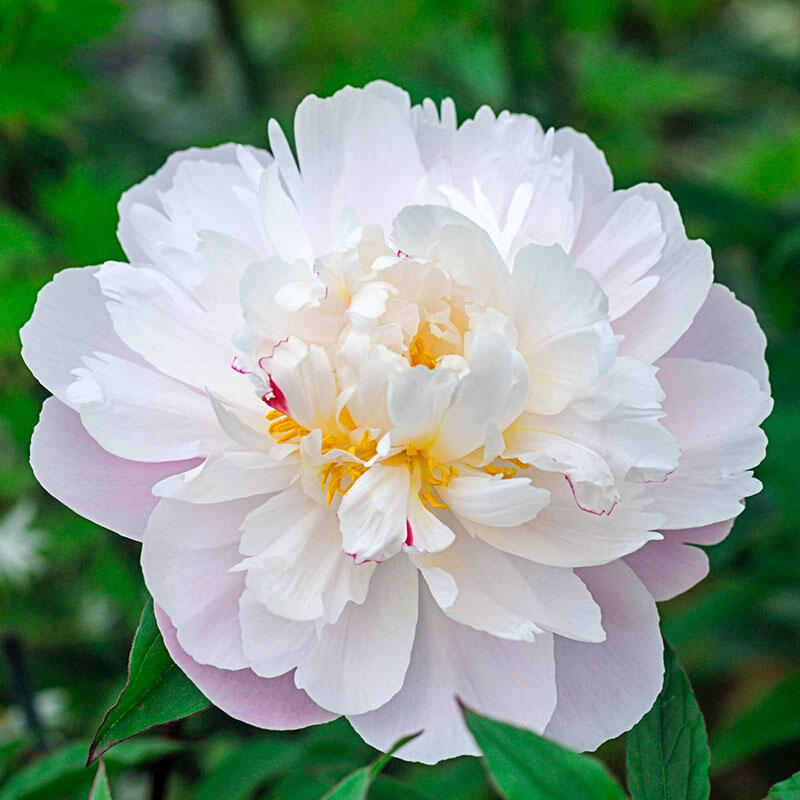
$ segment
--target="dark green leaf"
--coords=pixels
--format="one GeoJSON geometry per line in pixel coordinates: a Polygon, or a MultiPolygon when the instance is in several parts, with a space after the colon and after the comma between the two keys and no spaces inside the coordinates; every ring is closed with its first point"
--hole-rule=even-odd
{"type": "Polygon", "coordinates": [[[777,784],[771,788],[768,796],[768,800],[800,800],[800,771],[788,779],[777,784]]]}
{"type": "Polygon", "coordinates": [[[534,733],[482,717],[464,707],[465,720],[485,758],[490,777],[500,792],[510,800],[560,800],[579,797],[583,800],[624,800],[625,794],[601,763],[592,757],[572,752],[534,733]]]}
{"type": "Polygon", "coordinates": [[[89,764],[117,743],[153,726],[191,715],[209,706],[209,702],[170,658],[158,629],[153,612],[153,603],[150,599],[144,609],[131,649],[127,682],[114,706],[109,710],[97,731],[89,751],[89,764]]]}
{"type": "Polygon", "coordinates": [[[723,730],[712,742],[712,772],[721,772],[742,760],[773,746],[800,739],[800,714],[796,713],[800,705],[800,672],[796,672],[773,689],[756,705],[748,710],[723,730]]]}
{"type": "Polygon", "coordinates": [[[199,783],[192,796],[193,800],[217,800],[223,797],[227,800],[249,800],[263,784],[272,778],[285,772],[300,754],[300,749],[295,742],[280,741],[274,738],[258,738],[241,745],[225,759],[199,783]]]}
{"type": "Polygon", "coordinates": [[[110,788],[103,759],[99,759],[98,766],[92,786],[89,795],[88,800],[112,800],[110,788]]]}
{"type": "Polygon", "coordinates": [[[665,671],[663,687],[653,707],[627,735],[626,742],[628,787],[634,800],[708,800],[710,789],[708,774],[710,758],[704,721],[688,679],[673,650],[665,644],[665,671]]]}
{"type": "MultiPolygon", "coordinates": [[[[89,786],[93,778],[93,772],[85,766],[86,742],[81,742],[57,749],[36,760],[17,773],[0,791],[0,800],[50,800],[89,786]]],[[[105,757],[106,768],[112,773],[121,769],[147,763],[180,750],[182,746],[177,742],[150,737],[146,737],[134,742],[125,742],[105,757]]]]}
{"type": "Polygon", "coordinates": [[[332,789],[323,796],[322,800],[366,800],[370,785],[375,778],[390,760],[393,754],[419,734],[415,734],[400,740],[387,752],[371,764],[358,770],[345,778],[332,789]]]}

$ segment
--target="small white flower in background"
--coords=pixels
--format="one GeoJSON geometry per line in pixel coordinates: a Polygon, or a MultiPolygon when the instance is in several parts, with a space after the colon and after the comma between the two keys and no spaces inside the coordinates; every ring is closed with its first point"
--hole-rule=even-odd
{"type": "MultiPolygon", "coordinates": [[[[65,689],[58,687],[52,687],[36,692],[33,697],[33,702],[37,719],[45,731],[55,730],[64,727],[69,719],[69,696],[65,689]]],[[[5,709],[0,710],[0,744],[18,739],[26,735],[29,731],[28,723],[22,710],[19,706],[11,706],[5,709]]]]}
{"type": "Polygon", "coordinates": [[[0,519],[0,580],[18,586],[24,586],[44,568],[44,561],[42,552],[46,542],[46,534],[32,526],[36,511],[32,503],[20,502],[0,519]]]}
{"type": "Polygon", "coordinates": [[[43,290],[23,336],[25,361],[51,392],[32,442],[32,465],[43,486],[78,512],[124,535],[143,540],[142,568],[170,654],[211,700],[236,718],[268,728],[296,728],[346,715],[366,741],[384,750],[402,735],[425,729],[400,756],[428,762],[477,751],[454,702],[457,696],[479,712],[539,731],[576,749],[591,749],[632,726],[650,707],[662,684],[663,662],[655,602],[684,591],[706,575],[709,562],[697,545],[719,542],[758,485],[750,471],[764,456],[765,438],[758,426],[771,408],[762,334],[751,311],[713,281],[709,247],[687,239],[675,202],[656,184],[615,191],[605,159],[588,138],[569,129],[544,132],[534,118],[483,109],[458,128],[452,101],[411,107],[407,93],[383,81],[302,102],[295,118],[296,159],[276,122],[269,125],[271,152],[233,145],[174,154],[157,174],[122,196],[118,236],[130,261],[65,271],[43,290]]]}

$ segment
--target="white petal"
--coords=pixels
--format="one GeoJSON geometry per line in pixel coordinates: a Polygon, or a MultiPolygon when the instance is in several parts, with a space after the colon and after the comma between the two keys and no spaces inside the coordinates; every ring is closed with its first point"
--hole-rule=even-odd
{"type": "Polygon", "coordinates": [[[408,206],[399,213],[393,222],[391,238],[394,246],[411,256],[431,259],[456,282],[470,288],[475,297],[496,308],[505,308],[507,293],[507,269],[491,240],[483,230],[463,215],[445,206],[429,205],[425,206],[408,206]]]}
{"type": "Polygon", "coordinates": [[[301,217],[292,200],[281,185],[278,164],[274,163],[265,169],[260,179],[259,192],[261,219],[264,230],[278,256],[285,261],[291,263],[298,259],[311,263],[314,258],[314,253],[306,230],[301,217]]]}
{"type": "Polygon", "coordinates": [[[342,537],[342,544],[346,552],[354,557],[357,563],[386,560],[399,551],[407,536],[406,520],[407,516],[406,510],[410,488],[410,472],[405,466],[394,467],[376,464],[365,471],[342,498],[338,511],[342,537]]]}
{"type": "Polygon", "coordinates": [[[366,600],[361,605],[352,603],[346,607],[337,623],[322,628],[317,641],[304,657],[295,674],[295,683],[324,708],[342,713],[359,714],[382,706],[401,689],[408,666],[417,622],[417,572],[402,554],[381,566],[375,571],[366,600]]]}
{"type": "Polygon", "coordinates": [[[486,474],[477,472],[453,478],[447,486],[439,487],[439,494],[457,515],[485,525],[497,527],[509,527],[523,524],[533,518],[549,501],[549,492],[532,485],[529,478],[521,477],[502,479],[499,475],[492,477],[486,474]]]}
{"type": "Polygon", "coordinates": [[[299,486],[294,486],[270,500],[247,517],[241,527],[244,534],[242,546],[251,549],[260,537],[265,544],[263,549],[243,562],[240,567],[247,570],[247,587],[270,612],[297,621],[322,619],[331,623],[337,619],[348,602],[363,603],[375,565],[357,563],[343,551],[336,517],[332,510],[305,497],[299,486]]]}
{"type": "Polygon", "coordinates": [[[634,307],[614,322],[615,333],[625,336],[620,345],[620,353],[634,357],[645,363],[651,363],[670,349],[688,328],[707,296],[713,279],[713,265],[710,250],[704,241],[687,239],[677,206],[671,196],[660,186],[653,184],[640,184],[629,191],[657,204],[661,215],[663,228],[667,238],[659,262],[647,273],[647,277],[658,276],[658,282],[634,307]]]}
{"type": "Polygon", "coordinates": [[[247,451],[231,451],[206,459],[204,463],[188,471],[163,479],[153,487],[153,495],[197,503],[213,503],[271,493],[284,489],[298,473],[299,465],[297,458],[289,457],[282,460],[277,460],[263,453],[247,451]]]}
{"type": "Polygon", "coordinates": [[[114,329],[98,284],[95,278],[99,267],[64,269],[39,292],[31,319],[24,325],[20,333],[23,359],[38,380],[53,394],[68,405],[72,405],[67,396],[67,388],[74,380],[72,370],[83,365],[82,358],[98,350],[138,361],[138,357],[121,342],[114,329]]]}
{"type": "Polygon", "coordinates": [[[613,190],[613,178],[604,155],[586,134],[580,133],[569,127],[565,127],[555,131],[553,143],[553,153],[561,155],[572,152],[574,173],[581,178],[585,206],[589,207],[604,200],[613,190]]]}
{"type": "Polygon", "coordinates": [[[202,308],[180,288],[162,274],[154,270],[116,263],[107,263],[98,270],[97,275],[115,330],[123,342],[165,374],[201,389],[207,388],[232,400],[243,400],[252,396],[252,388],[247,380],[233,370],[231,364],[236,352],[229,339],[241,322],[240,318],[222,319],[202,308]]]}
{"type": "Polygon", "coordinates": [[[210,505],[198,505],[170,500],[161,500],[150,518],[145,532],[141,560],[145,582],[156,603],[166,611],[177,629],[180,646],[197,662],[231,670],[239,669],[247,665],[242,649],[239,622],[239,599],[245,587],[244,575],[230,570],[239,560],[239,525],[253,507],[254,500],[248,499],[210,505]]]}
{"type": "Polygon", "coordinates": [[[655,277],[641,278],[659,261],[666,239],[658,207],[654,202],[644,199],[634,190],[616,191],[603,202],[585,211],[578,238],[572,251],[578,266],[590,272],[599,282],[608,298],[610,319],[616,319],[626,312],[651,290],[657,281],[655,277]]]}
{"type": "Polygon", "coordinates": [[[430,449],[431,456],[443,462],[453,461],[466,455],[485,444],[493,431],[505,429],[522,411],[529,391],[530,379],[525,361],[507,334],[481,326],[475,333],[469,352],[467,374],[460,380],[451,404],[444,413],[433,445],[430,449]]]}
{"type": "Polygon", "coordinates": [[[507,528],[490,527],[462,519],[464,526],[472,533],[498,549],[547,565],[565,567],[587,566],[606,563],[638,549],[648,541],[661,538],[657,530],[665,518],[663,514],[650,513],[647,500],[642,497],[640,487],[623,486],[623,497],[609,515],[599,515],[579,509],[568,484],[561,476],[538,473],[535,479],[537,485],[550,491],[550,503],[531,521],[523,525],[507,528]]]}
{"type": "Polygon", "coordinates": [[[653,509],[664,513],[668,517],[662,527],[668,529],[696,527],[729,519],[742,511],[741,499],[759,491],[761,486],[750,470],[763,460],[767,439],[758,426],[772,409],[772,400],[760,388],[755,378],[733,367],[687,359],[661,359],[659,377],[666,392],[664,425],[677,439],[681,452],[678,468],[665,482],[649,485],[647,494],[654,498],[653,509]]]}
{"type": "Polygon", "coordinates": [[[129,538],[141,541],[150,514],[158,502],[152,491],[153,486],[163,479],[196,463],[192,461],[145,463],[116,458],[101,448],[82,426],[79,415],[55,398],[48,398],[43,405],[41,415],[32,437],[30,460],[36,478],[48,492],[82,516],[129,538]]]}
{"type": "Polygon", "coordinates": [[[519,337],[518,347],[530,369],[531,391],[527,404],[528,411],[541,414],[555,414],[562,410],[575,394],[590,387],[598,375],[610,367],[616,355],[617,343],[609,323],[606,298],[596,280],[585,270],[576,268],[573,260],[558,247],[543,248],[536,245],[527,245],[516,257],[512,279],[513,320],[519,337]]]}
{"type": "Polygon", "coordinates": [[[307,346],[298,339],[292,337],[277,346],[270,357],[262,360],[263,365],[284,396],[291,418],[309,430],[319,428],[326,430],[336,429],[333,416],[337,391],[336,382],[327,352],[317,345],[307,346]]]}
{"type": "Polygon", "coordinates": [[[350,208],[362,223],[378,223],[386,229],[397,211],[411,200],[423,175],[418,150],[407,114],[374,92],[345,87],[330,98],[322,99],[312,95],[303,100],[295,114],[295,138],[302,183],[302,195],[294,197],[318,252],[327,252],[344,210],[350,208]]]}
{"type": "Polygon", "coordinates": [[[154,370],[115,356],[99,353],[95,357],[83,359],[86,366],[75,370],[78,379],[69,387],[68,394],[71,403],[80,413],[83,426],[106,450],[119,457],[143,461],[169,461],[207,455],[227,448],[230,442],[219,425],[208,398],[185,385],[154,370]]]}
{"type": "Polygon", "coordinates": [[[584,643],[557,636],[555,642],[556,678],[558,690],[558,703],[545,733],[563,745],[576,750],[594,750],[602,743],[630,729],[651,707],[662,686],[663,674],[663,648],[657,611],[653,599],[631,570],[619,561],[603,566],[578,572],[602,610],[604,627],[607,637],[603,643],[584,643]]]}
{"type": "Polygon", "coordinates": [[[425,553],[437,552],[448,547],[455,537],[453,531],[433,513],[424,507],[413,487],[409,495],[406,512],[407,516],[407,533],[406,544],[415,551],[425,553]]]}
{"type": "Polygon", "coordinates": [[[478,750],[464,723],[456,697],[479,713],[539,732],[547,725],[556,702],[555,681],[551,634],[542,634],[533,642],[521,642],[499,639],[455,622],[442,613],[428,592],[423,588],[420,598],[419,622],[411,660],[403,687],[387,704],[370,713],[348,718],[356,731],[372,746],[385,750],[400,737],[422,730],[423,734],[399,751],[396,757],[430,763],[464,754],[477,754],[478,750]]]}
{"type": "MultiPolygon", "coordinates": [[[[118,206],[120,219],[117,235],[130,261],[149,261],[158,264],[163,258],[154,245],[160,241],[185,250],[193,250],[199,230],[213,230],[224,233],[258,248],[264,248],[256,222],[234,191],[234,187],[253,187],[251,178],[241,166],[237,154],[238,144],[226,144],[208,149],[194,148],[173,154],[159,171],[123,194],[118,206]],[[147,217],[140,215],[141,210],[150,211],[147,217]]],[[[269,153],[255,148],[246,148],[259,164],[266,165],[272,160],[269,153]]]]}
{"type": "Polygon", "coordinates": [[[707,555],[698,547],[684,543],[670,531],[666,533],[663,540],[649,542],[639,550],[624,558],[625,562],[636,574],[657,602],[668,600],[687,590],[699,582],[709,573],[709,563],[707,555]]]}
{"type": "Polygon", "coordinates": [[[758,380],[762,390],[769,391],[768,369],[764,356],[766,345],[766,338],[757,321],[752,309],[740,302],[730,290],[719,284],[713,284],[706,300],[689,328],[667,354],[668,358],[691,358],[707,362],[714,362],[735,367],[749,373],[758,380]]]}
{"type": "Polygon", "coordinates": [[[421,446],[432,441],[443,414],[451,403],[458,381],[458,372],[450,369],[439,369],[431,370],[421,364],[394,376],[389,385],[387,395],[388,412],[394,427],[391,433],[392,444],[416,443],[421,446]]]}
{"type": "Polygon", "coordinates": [[[310,622],[298,622],[271,614],[250,590],[245,590],[240,599],[239,618],[241,627],[243,651],[250,667],[258,675],[269,678],[277,677],[295,668],[298,662],[308,650],[315,635],[315,625],[310,622]]]}

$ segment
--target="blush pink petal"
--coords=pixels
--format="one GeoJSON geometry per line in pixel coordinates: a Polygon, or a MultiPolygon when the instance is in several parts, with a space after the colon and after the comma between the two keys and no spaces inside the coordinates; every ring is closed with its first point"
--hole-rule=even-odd
{"type": "Polygon", "coordinates": [[[653,598],[631,569],[619,560],[604,566],[576,570],[602,611],[602,623],[607,639],[601,643],[582,643],[555,636],[555,654],[558,703],[545,732],[547,736],[568,747],[579,751],[596,749],[603,742],[628,730],[649,710],[661,688],[663,679],[663,650],[657,610],[653,598]]]}
{"type": "Polygon", "coordinates": [[[276,678],[261,678],[249,669],[227,670],[197,663],[183,649],[178,642],[175,629],[166,613],[156,604],[155,615],[168,651],[175,662],[212,703],[234,718],[258,727],[274,730],[291,730],[330,721],[337,716],[316,705],[304,691],[296,688],[292,671],[276,678]]]}
{"type": "Polygon", "coordinates": [[[245,588],[245,572],[230,570],[242,559],[239,554],[240,526],[246,515],[263,501],[263,496],[213,504],[196,504],[163,499],[151,516],[144,536],[141,561],[145,582],[156,603],[162,607],[175,625],[181,645],[196,661],[229,670],[242,668],[248,664],[242,649],[239,619],[239,600],[245,588]]]}
{"type": "Polygon", "coordinates": [[[716,544],[727,535],[733,524],[733,519],[700,528],[664,532],[665,539],[646,543],[640,550],[624,558],[625,563],[632,568],[656,601],[668,600],[688,590],[705,578],[709,570],[708,556],[695,544],[716,544]]]}
{"type": "Polygon", "coordinates": [[[449,619],[440,609],[421,581],[420,608],[417,635],[403,688],[387,704],[372,712],[348,718],[356,731],[372,746],[385,751],[400,737],[422,730],[422,734],[397,754],[399,758],[430,763],[465,754],[477,754],[478,750],[463,720],[456,698],[480,713],[541,732],[549,720],[556,701],[553,656],[553,636],[548,633],[541,633],[534,642],[511,641],[497,638],[449,619]]]}
{"type": "Polygon", "coordinates": [[[159,500],[151,494],[153,485],[163,479],[198,465],[198,460],[154,463],[144,463],[119,458],[102,449],[82,426],[79,415],[54,397],[46,400],[32,438],[30,459],[34,474],[47,491],[78,514],[123,536],[141,541],[148,518],[159,500]]]}
{"type": "Polygon", "coordinates": [[[768,367],[765,360],[766,338],[758,323],[753,310],[738,300],[732,291],[719,284],[713,284],[705,302],[687,331],[665,355],[670,358],[691,358],[706,362],[714,362],[735,367],[751,374],[758,381],[762,391],[769,391],[768,367]]]}

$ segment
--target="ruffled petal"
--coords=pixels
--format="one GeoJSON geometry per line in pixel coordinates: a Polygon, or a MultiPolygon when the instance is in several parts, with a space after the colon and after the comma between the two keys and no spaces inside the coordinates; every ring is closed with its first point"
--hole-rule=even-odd
{"type": "Polygon", "coordinates": [[[427,590],[422,588],[420,598],[419,621],[410,663],[402,689],[386,704],[371,713],[348,717],[354,729],[372,746],[385,751],[399,738],[423,730],[422,734],[399,751],[396,757],[432,764],[447,758],[479,752],[464,722],[457,698],[479,713],[539,732],[545,728],[555,707],[556,697],[552,635],[539,635],[534,643],[500,639],[453,621],[441,611],[427,590]]]}
{"type": "Polygon", "coordinates": [[[602,610],[603,627],[607,638],[603,643],[581,643],[559,636],[555,636],[555,656],[558,703],[545,732],[547,736],[574,750],[594,750],[602,743],[630,729],[651,707],[661,689],[663,678],[663,649],[657,609],[651,596],[629,567],[620,561],[578,572],[602,610]]]}
{"type": "Polygon", "coordinates": [[[172,475],[194,466],[194,461],[146,463],[117,458],[101,448],[82,426],[79,415],[55,398],[49,398],[43,405],[41,415],[32,437],[30,460],[36,478],[47,491],[81,516],[131,539],[141,541],[149,517],[159,500],[153,493],[154,485],[172,475]]]}
{"type": "Polygon", "coordinates": [[[375,571],[366,600],[361,604],[349,603],[337,623],[321,628],[317,639],[304,656],[295,673],[295,684],[306,691],[312,699],[327,709],[347,714],[360,714],[382,706],[401,689],[407,669],[417,626],[417,570],[401,555],[382,565],[375,571]]]}
{"type": "Polygon", "coordinates": [[[267,679],[259,677],[251,669],[228,670],[200,664],[190,657],[178,642],[175,629],[166,613],[156,605],[155,615],[165,643],[171,657],[208,699],[226,713],[236,719],[258,727],[274,730],[291,730],[335,720],[336,715],[316,705],[305,692],[296,688],[291,672],[277,678],[267,679]]]}

